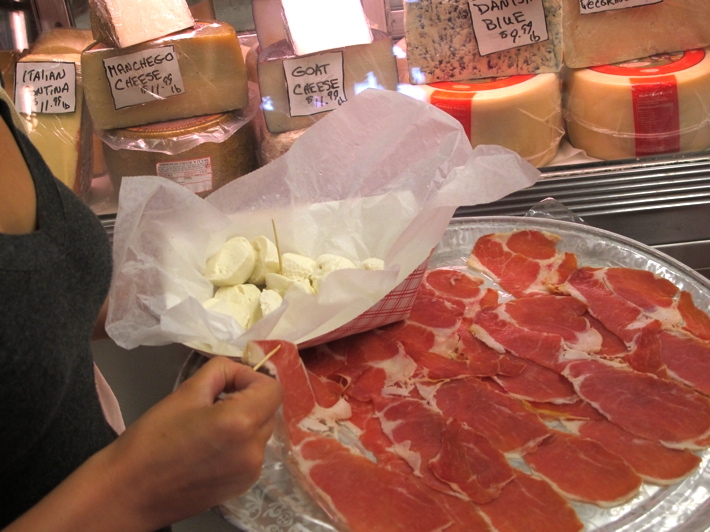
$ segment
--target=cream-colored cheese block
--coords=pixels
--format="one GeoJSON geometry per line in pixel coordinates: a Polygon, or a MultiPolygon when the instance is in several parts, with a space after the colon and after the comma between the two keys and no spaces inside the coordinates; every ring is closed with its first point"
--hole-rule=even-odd
{"type": "Polygon", "coordinates": [[[227,315],[233,318],[245,329],[249,328],[252,315],[248,309],[241,305],[232,301],[214,297],[203,302],[202,304],[204,308],[212,311],[227,315]]]}
{"type": "Polygon", "coordinates": [[[287,278],[295,280],[310,280],[317,267],[316,261],[312,258],[300,254],[287,252],[281,255],[280,273],[287,278]]]}
{"type": "Polygon", "coordinates": [[[308,127],[334,109],[366,88],[378,88],[396,91],[398,81],[392,41],[389,36],[376,30],[372,30],[375,38],[372,43],[347,47],[304,56],[297,56],[288,41],[281,41],[262,50],[258,59],[258,74],[264,117],[268,130],[272,133],[280,133],[308,127]]]}
{"type": "Polygon", "coordinates": [[[334,271],[345,269],[353,269],[357,267],[351,260],[341,256],[332,254],[320,254],[315,260],[316,265],[315,270],[311,275],[311,282],[315,290],[318,291],[321,283],[328,275],[334,271]]]}
{"type": "Polygon", "coordinates": [[[473,146],[490,144],[503,146],[514,151],[534,166],[543,166],[554,158],[564,133],[560,81],[558,73],[535,74],[460,82],[443,82],[425,85],[413,85],[399,88],[414,97],[428,102],[454,116],[462,125],[473,146]]]}
{"type": "Polygon", "coordinates": [[[307,294],[314,294],[315,292],[311,284],[309,279],[305,278],[299,279],[294,279],[278,273],[267,273],[265,276],[266,289],[275,291],[276,292],[283,297],[289,290],[294,289],[307,294]]]}
{"type": "Polygon", "coordinates": [[[614,63],[636,58],[642,58],[659,53],[680,51],[710,46],[710,2],[706,0],[665,0],[653,4],[581,14],[580,0],[563,0],[564,63],[567,67],[577,68],[614,63]]]}
{"type": "Polygon", "coordinates": [[[565,74],[564,114],[568,136],[572,145],[585,151],[589,156],[604,159],[623,159],[649,155],[703,150],[710,147],[710,61],[709,48],[671,54],[662,54],[639,60],[584,69],[570,69],[565,74]]]}
{"type": "Polygon", "coordinates": [[[206,279],[216,286],[221,287],[242,284],[246,283],[253,271],[256,259],[256,253],[249,240],[241,236],[237,236],[226,241],[221,247],[218,252],[207,260],[203,274],[206,279]]]}
{"type": "Polygon", "coordinates": [[[31,53],[57,54],[74,53],[80,53],[95,41],[91,30],[74,28],[53,28],[53,29],[42,32],[34,42],[31,47],[31,53]]]}
{"type": "Polygon", "coordinates": [[[373,258],[368,258],[360,262],[360,268],[366,270],[375,271],[384,270],[384,262],[382,259],[371,257],[373,258]]]}
{"type": "MultiPolygon", "coordinates": [[[[480,51],[472,20],[471,8],[468,0],[420,0],[404,2],[406,47],[410,80],[414,85],[445,81],[466,80],[514,75],[559,72],[562,65],[562,23],[561,0],[541,0],[545,20],[538,25],[538,32],[547,31],[548,38],[536,40],[536,33],[526,34],[523,26],[528,23],[521,17],[520,23],[509,27],[503,20],[511,20],[507,13],[490,8],[482,17],[483,21],[490,19],[497,29],[511,34],[516,30],[518,37],[514,41],[516,47],[485,54],[480,51]]],[[[526,2],[471,2],[480,6],[507,5],[520,11],[525,6],[539,0],[526,0],[526,2]]]]}
{"type": "Polygon", "coordinates": [[[246,70],[239,40],[232,26],[222,22],[198,22],[192,29],[120,50],[98,43],[83,52],[81,58],[85,81],[86,100],[96,128],[101,129],[121,128],[211,114],[246,108],[249,102],[246,70]]]}
{"type": "Polygon", "coordinates": [[[65,54],[30,54],[23,57],[17,62],[26,69],[23,73],[19,70],[15,83],[15,103],[24,121],[28,136],[40,153],[55,176],[82,198],[88,193],[93,175],[92,147],[93,143],[93,132],[89,115],[85,106],[79,53],[65,54]],[[62,73],[52,72],[53,65],[63,65],[62,73]],[[40,100],[40,108],[32,107],[31,100],[40,100]],[[53,105],[60,101],[61,105],[53,105]]]}
{"type": "Polygon", "coordinates": [[[215,292],[214,297],[232,303],[241,307],[243,309],[237,314],[243,317],[243,327],[248,328],[262,317],[261,308],[261,291],[257,286],[248,283],[231,286],[221,287],[215,292]]]}
{"type": "Polygon", "coordinates": [[[261,291],[260,300],[260,309],[263,317],[278,309],[282,305],[283,301],[283,297],[277,291],[270,289],[265,289],[261,291]]]}
{"type": "Polygon", "coordinates": [[[286,23],[286,30],[295,53],[300,56],[333,49],[366,44],[372,42],[373,37],[360,0],[338,0],[337,6],[330,0],[281,0],[283,11],[283,17],[286,23]]]}
{"type": "Polygon", "coordinates": [[[194,20],[186,0],[89,0],[89,9],[91,29],[95,40],[115,48],[123,48],[162,37],[169,34],[181,31],[194,25],[194,20]]]}
{"type": "Polygon", "coordinates": [[[255,266],[248,282],[258,285],[265,285],[265,275],[268,273],[279,273],[280,265],[278,250],[275,244],[265,236],[261,235],[253,239],[251,243],[255,251],[255,266]]]}
{"type": "Polygon", "coordinates": [[[277,42],[288,38],[285,24],[282,4],[280,0],[252,0],[252,16],[254,24],[254,28],[258,43],[263,49],[277,42]]]}

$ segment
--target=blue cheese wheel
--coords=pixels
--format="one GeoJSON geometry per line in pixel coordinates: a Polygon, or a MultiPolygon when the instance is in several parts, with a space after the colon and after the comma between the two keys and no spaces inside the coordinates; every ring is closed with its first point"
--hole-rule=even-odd
{"type": "Polygon", "coordinates": [[[534,43],[484,55],[480,52],[472,20],[469,0],[418,0],[404,2],[405,22],[405,38],[407,45],[407,58],[411,83],[422,84],[444,81],[453,81],[528,74],[559,72],[562,65],[562,23],[561,0],[542,0],[548,39],[534,43]]]}
{"type": "Polygon", "coordinates": [[[556,154],[561,140],[564,134],[560,84],[558,74],[547,73],[535,75],[526,75],[462,82],[445,82],[409,87],[407,91],[410,95],[431,103],[459,120],[474,147],[487,144],[499,145],[514,151],[534,166],[543,166],[552,160],[556,154]]]}

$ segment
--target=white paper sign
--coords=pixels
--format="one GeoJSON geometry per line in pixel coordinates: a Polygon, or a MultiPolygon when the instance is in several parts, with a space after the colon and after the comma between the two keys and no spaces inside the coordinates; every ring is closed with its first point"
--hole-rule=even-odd
{"type": "Polygon", "coordinates": [[[76,66],[74,62],[20,62],[16,64],[15,99],[17,108],[24,114],[43,113],[73,113],[76,109],[76,66]]]}
{"type": "Polygon", "coordinates": [[[474,32],[478,45],[479,53],[483,56],[502,51],[548,40],[548,33],[542,0],[469,0],[469,4],[474,32]]]}
{"type": "Polygon", "coordinates": [[[628,8],[643,6],[661,3],[664,1],[662,0],[580,0],[580,14],[588,14],[614,10],[628,8]]]}
{"type": "Polygon", "coordinates": [[[344,87],[343,58],[342,52],[330,52],[319,54],[283,60],[287,84],[289,103],[289,111],[291,116],[308,116],[333,110],[347,101],[344,87]]]}
{"type": "Polygon", "coordinates": [[[163,99],[181,94],[185,92],[177,56],[173,45],[167,45],[129,54],[117,56],[103,60],[105,73],[110,86],[116,109],[119,109],[163,99]]]}

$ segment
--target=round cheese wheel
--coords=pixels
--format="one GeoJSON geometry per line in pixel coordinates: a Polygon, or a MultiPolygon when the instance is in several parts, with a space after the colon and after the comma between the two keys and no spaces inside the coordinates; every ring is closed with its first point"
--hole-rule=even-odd
{"type": "Polygon", "coordinates": [[[234,112],[201,116],[116,130],[112,131],[113,141],[104,145],[104,158],[113,187],[118,190],[123,179],[131,176],[154,175],[175,181],[201,196],[205,196],[229,182],[256,169],[257,165],[255,133],[252,120],[242,125],[231,134],[223,134],[229,127],[231,121],[239,120],[234,112]],[[116,148],[116,143],[123,143],[125,148],[116,148]],[[180,144],[191,147],[183,150],[179,148],[180,144]]]}
{"type": "Polygon", "coordinates": [[[702,150],[710,147],[710,55],[707,48],[656,55],[623,63],[580,69],[568,69],[564,76],[564,113],[568,137],[572,145],[583,150],[590,156],[602,159],[621,159],[668,153],[676,153],[702,150]]]}
{"type": "Polygon", "coordinates": [[[554,158],[564,133],[562,114],[561,94],[559,77],[554,73],[535,74],[457,82],[442,82],[425,85],[400,86],[400,91],[406,90],[410,95],[431,103],[459,120],[474,147],[480,145],[499,145],[514,151],[535,166],[543,166],[554,158]]]}

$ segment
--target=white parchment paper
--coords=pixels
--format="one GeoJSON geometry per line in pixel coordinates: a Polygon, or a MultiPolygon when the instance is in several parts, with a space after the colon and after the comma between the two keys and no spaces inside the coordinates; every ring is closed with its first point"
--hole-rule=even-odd
{"type": "Polygon", "coordinates": [[[425,261],[442,236],[457,207],[491,202],[535,183],[541,174],[512,151],[493,146],[472,147],[459,122],[438,108],[396,92],[368,89],[325,117],[303,134],[286,154],[254,172],[233,181],[203,200],[172,181],[154,176],[130,177],[122,181],[114,235],[114,274],[106,329],[117,344],[127,349],[142,345],[185,344],[210,353],[239,356],[248,339],[281,338],[298,344],[342,326],[375,304],[425,261]],[[320,253],[334,253],[357,261],[374,256],[385,261],[384,271],[344,270],[330,273],[315,296],[294,291],[287,293],[282,306],[245,332],[233,318],[203,309],[202,302],[212,296],[213,286],[201,276],[206,261],[229,238],[238,234],[250,238],[263,235],[273,239],[275,224],[281,252],[295,252],[316,258],[320,253]]]}

